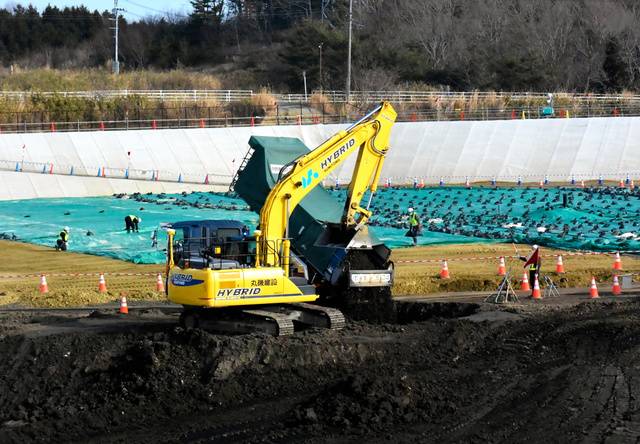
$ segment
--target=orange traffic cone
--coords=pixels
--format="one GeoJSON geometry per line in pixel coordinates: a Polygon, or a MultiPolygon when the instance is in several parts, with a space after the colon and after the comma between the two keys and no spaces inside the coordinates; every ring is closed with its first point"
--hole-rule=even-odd
{"type": "Polygon", "coordinates": [[[39,288],[39,292],[42,293],[49,293],[48,286],[46,279],[46,276],[43,274],[42,273],[39,288]]]}
{"type": "Polygon", "coordinates": [[[467,189],[471,189],[471,185],[469,180],[467,177],[465,181],[465,186],[467,189]]]}
{"type": "Polygon", "coordinates": [[[556,268],[556,273],[565,273],[562,256],[558,254],[556,268]]]}
{"type": "Polygon", "coordinates": [[[615,275],[613,277],[613,281],[612,294],[615,295],[620,295],[622,292],[618,277],[619,276],[615,275]]]}
{"type": "Polygon", "coordinates": [[[98,291],[102,293],[107,292],[106,282],[103,273],[100,274],[99,282],[98,291]]]}
{"type": "Polygon", "coordinates": [[[500,257],[500,260],[498,270],[498,276],[505,276],[506,274],[506,267],[504,257],[500,257]]]}
{"type": "Polygon", "coordinates": [[[619,188],[625,188],[625,185],[623,179],[620,179],[619,184],[619,188]]]}
{"type": "Polygon", "coordinates": [[[539,184],[539,188],[541,189],[544,188],[544,184],[543,180],[540,180],[539,184]]]}
{"type": "Polygon", "coordinates": [[[119,313],[124,314],[128,314],[128,307],[126,299],[127,298],[123,295],[121,298],[119,313]]]}
{"type": "Polygon", "coordinates": [[[449,279],[450,277],[449,271],[448,269],[448,265],[446,260],[442,260],[442,265],[440,273],[440,278],[443,279],[449,279]]]}
{"type": "Polygon", "coordinates": [[[532,292],[532,299],[537,300],[541,299],[541,293],[538,278],[537,273],[534,280],[533,294],[532,292]]]}
{"type": "Polygon", "coordinates": [[[523,274],[523,278],[522,278],[520,290],[523,291],[529,291],[531,290],[526,270],[523,274]]]}
{"type": "Polygon", "coordinates": [[[164,285],[161,274],[159,272],[157,276],[156,286],[156,290],[159,292],[164,292],[164,285]]]}
{"type": "Polygon", "coordinates": [[[580,185],[581,188],[585,188],[585,184],[584,180],[581,180],[580,185]]]}
{"type": "Polygon", "coordinates": [[[613,265],[613,269],[616,270],[622,270],[622,266],[621,259],[619,252],[616,252],[615,260],[613,265]]]}
{"type": "Polygon", "coordinates": [[[592,277],[590,289],[590,298],[592,299],[599,298],[598,290],[597,287],[595,277],[592,277]]]}

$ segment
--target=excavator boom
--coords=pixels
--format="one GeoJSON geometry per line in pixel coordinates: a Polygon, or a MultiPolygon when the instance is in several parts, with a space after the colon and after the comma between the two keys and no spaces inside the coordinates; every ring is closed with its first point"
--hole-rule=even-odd
{"type": "MultiPolygon", "coordinates": [[[[284,166],[280,171],[277,182],[269,194],[260,212],[260,264],[268,266],[289,266],[283,263],[288,257],[289,219],[293,211],[303,198],[326,178],[354,152],[359,151],[352,179],[350,184],[340,227],[330,227],[327,231],[329,237],[334,237],[331,233],[337,233],[335,237],[342,237],[339,241],[348,244],[350,240],[343,237],[352,237],[367,223],[371,214],[368,208],[363,208],[360,204],[366,192],[375,193],[385,156],[389,148],[390,130],[395,121],[397,114],[389,103],[384,102],[371,112],[348,128],[339,132],[309,153],[301,156],[284,166]],[[282,245],[274,249],[273,245],[282,245]]],[[[324,241],[329,244],[335,242],[325,237],[324,241]]]]}

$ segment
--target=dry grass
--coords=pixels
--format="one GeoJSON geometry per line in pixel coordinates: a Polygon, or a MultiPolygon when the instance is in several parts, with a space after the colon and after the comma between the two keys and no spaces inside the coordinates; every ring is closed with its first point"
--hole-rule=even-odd
{"type": "MultiPolygon", "coordinates": [[[[430,246],[394,250],[392,258],[396,263],[396,280],[393,290],[394,295],[419,295],[452,291],[486,291],[495,290],[501,279],[497,275],[498,259],[471,261],[462,261],[460,258],[514,256],[515,252],[512,244],[468,244],[464,245],[430,246]],[[439,261],[445,257],[448,261],[448,267],[452,279],[444,280],[439,279],[440,265],[439,261]],[[414,264],[401,263],[405,260],[421,260],[437,260],[438,262],[414,264]]],[[[560,287],[587,288],[592,275],[607,289],[611,286],[612,276],[611,272],[613,261],[610,255],[567,256],[565,251],[543,248],[542,254],[562,254],[566,273],[560,276],[555,273],[556,258],[543,257],[542,266],[542,274],[547,275],[560,287]]],[[[515,259],[506,259],[507,269],[515,279],[520,280],[524,270],[522,261],[515,259]]],[[[640,273],[640,260],[630,257],[623,257],[624,272],[640,273]]],[[[529,246],[518,246],[519,253],[524,254],[529,253],[529,246]]]]}
{"type": "Polygon", "coordinates": [[[474,111],[478,109],[480,105],[483,101],[484,100],[479,97],[479,95],[478,91],[474,91],[468,99],[466,105],[467,110],[472,111],[474,111]]]}
{"type": "Polygon", "coordinates": [[[221,89],[222,85],[218,78],[208,74],[178,70],[162,72],[150,71],[134,71],[115,76],[108,71],[98,69],[76,70],[61,70],[37,69],[21,71],[13,74],[0,73],[0,89],[8,91],[28,91],[32,93],[23,100],[0,98],[0,123],[13,123],[20,119],[28,122],[121,120],[127,111],[130,120],[191,118],[195,119],[204,117],[223,118],[226,113],[215,99],[205,99],[195,102],[191,100],[163,102],[133,95],[127,97],[107,98],[84,98],[66,97],[62,95],[44,96],[38,92],[86,91],[101,90],[174,90],[221,89]],[[210,108],[204,114],[201,108],[210,108]],[[18,118],[16,113],[25,113],[18,118]]]}
{"type": "Polygon", "coordinates": [[[155,276],[113,276],[108,273],[155,273],[163,270],[161,265],[139,265],[103,257],[68,252],[62,253],[46,247],[0,240],[0,248],[7,259],[0,268],[0,304],[18,304],[33,307],[54,307],[94,305],[118,300],[121,294],[125,294],[129,300],[165,300],[165,295],[155,291],[155,276]],[[51,273],[47,278],[50,292],[42,295],[38,291],[40,280],[37,276],[19,278],[2,278],[8,275],[51,273]],[[107,293],[98,293],[98,276],[60,276],[55,273],[99,273],[106,272],[107,293]]]}
{"type": "Polygon", "coordinates": [[[195,102],[190,100],[165,102],[147,99],[146,97],[131,95],[127,97],[107,98],[87,98],[65,97],[61,95],[45,95],[34,94],[23,100],[0,98],[0,123],[11,124],[18,120],[36,123],[45,122],[106,121],[127,119],[132,120],[171,119],[225,118],[225,108],[214,99],[205,99],[195,102]]]}
{"type": "Polygon", "coordinates": [[[101,69],[72,70],[31,69],[9,74],[0,72],[0,83],[2,90],[11,91],[78,91],[124,89],[138,90],[155,89],[175,89],[180,90],[203,89],[222,89],[222,84],[218,78],[209,74],[181,70],[163,71],[135,71],[125,72],[116,77],[107,70],[101,69]]]}
{"type": "Polygon", "coordinates": [[[268,92],[269,91],[263,88],[258,93],[254,94],[251,98],[251,105],[258,107],[271,108],[275,106],[277,102],[276,97],[268,92]]]}
{"type": "Polygon", "coordinates": [[[337,110],[336,104],[332,103],[326,95],[318,93],[313,93],[309,98],[309,106],[314,109],[321,113],[323,112],[326,114],[336,114],[337,110]]]}
{"type": "Polygon", "coordinates": [[[253,95],[250,101],[250,109],[244,115],[256,115],[264,117],[271,117],[276,115],[276,108],[277,102],[276,97],[269,93],[268,89],[262,88],[258,93],[253,95]]]}
{"type": "MultiPolygon", "coordinates": [[[[26,121],[61,121],[108,120],[117,115],[122,119],[122,110],[126,108],[134,115],[128,118],[151,119],[184,117],[198,119],[203,117],[218,118],[256,116],[267,118],[262,124],[273,123],[271,118],[275,116],[275,97],[264,88],[250,100],[223,105],[213,101],[191,102],[172,102],[168,104],[139,97],[112,100],[74,99],[61,97],[30,99],[23,101],[7,101],[0,98],[0,123],[11,123],[16,121],[15,112],[34,112],[34,117],[25,116],[26,121]],[[186,111],[163,111],[167,106],[186,109],[186,111]],[[204,114],[201,107],[213,107],[204,114]]],[[[126,72],[114,77],[108,69],[56,70],[42,68],[25,70],[10,74],[8,70],[0,70],[0,89],[37,92],[42,91],[72,91],[122,89],[135,90],[184,90],[233,88],[237,84],[247,85],[252,83],[232,78],[225,80],[224,74],[215,75],[181,69],[163,72],[145,70],[126,72]]],[[[535,115],[539,108],[546,105],[546,99],[529,97],[517,99],[501,97],[495,92],[482,93],[475,91],[467,95],[454,93],[444,98],[431,98],[419,103],[397,103],[398,110],[404,114],[426,111],[479,113],[483,110],[508,110],[512,108],[531,108],[531,114],[535,115]]],[[[330,97],[316,93],[310,97],[309,106],[320,113],[323,109],[326,114],[354,117],[363,104],[347,107],[343,104],[331,103],[330,97]]],[[[554,100],[558,115],[568,110],[571,116],[578,112],[586,112],[585,103],[574,99],[567,92],[554,92],[554,100]]],[[[411,91],[436,91],[440,89],[420,83],[397,86],[397,89],[411,91]]],[[[605,106],[635,106],[628,99],[634,92],[624,91],[618,100],[605,106]]],[[[296,115],[281,108],[279,112],[281,117],[296,115]]]]}
{"type": "MultiPolygon", "coordinates": [[[[45,247],[0,240],[0,248],[8,259],[0,268],[0,305],[15,304],[32,307],[56,307],[94,305],[118,300],[121,294],[125,294],[129,300],[165,300],[165,295],[155,291],[155,276],[115,276],[108,273],[156,273],[163,270],[161,265],[139,265],[102,257],[72,253],[59,253],[45,247]],[[38,274],[42,272],[51,273],[47,279],[51,293],[43,294],[38,293],[39,278],[35,276],[22,278],[3,278],[2,276],[18,274],[38,274]],[[98,276],[58,276],[54,273],[80,273],[106,272],[108,294],[97,293],[98,276]]],[[[468,244],[420,247],[393,250],[393,259],[396,263],[396,280],[393,290],[395,296],[416,295],[454,291],[482,291],[495,290],[500,279],[497,275],[498,260],[464,261],[459,259],[473,257],[514,256],[514,250],[512,244],[468,244]],[[448,281],[438,278],[440,267],[439,259],[447,258],[451,277],[448,281]],[[434,263],[406,264],[403,260],[438,260],[434,263]]],[[[583,287],[586,291],[591,275],[596,277],[602,288],[610,289],[612,259],[609,255],[586,256],[564,256],[566,274],[559,276],[555,274],[555,258],[543,258],[542,273],[550,276],[559,287],[583,287]]],[[[507,268],[517,279],[521,278],[523,270],[521,261],[507,258],[507,268]]],[[[640,273],[640,260],[629,257],[623,257],[625,272],[640,273]]],[[[565,253],[558,250],[543,249],[543,254],[565,253]]],[[[528,246],[519,246],[520,252],[528,252],[528,246]]]]}

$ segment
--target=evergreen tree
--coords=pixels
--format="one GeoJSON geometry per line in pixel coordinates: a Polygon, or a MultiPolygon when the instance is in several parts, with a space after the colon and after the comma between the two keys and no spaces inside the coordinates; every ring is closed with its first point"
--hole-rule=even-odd
{"type": "Polygon", "coordinates": [[[619,44],[616,38],[614,37],[608,40],[605,50],[605,58],[603,64],[603,70],[606,77],[604,84],[606,90],[613,91],[620,91],[627,86],[629,76],[628,73],[628,68],[621,56],[619,44]]]}

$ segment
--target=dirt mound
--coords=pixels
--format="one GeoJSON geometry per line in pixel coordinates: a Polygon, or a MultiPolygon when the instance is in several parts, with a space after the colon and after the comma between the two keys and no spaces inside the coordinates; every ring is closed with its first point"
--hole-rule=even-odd
{"type": "Polygon", "coordinates": [[[468,316],[477,313],[480,309],[480,305],[473,303],[437,302],[433,303],[425,302],[395,302],[396,321],[404,324],[414,322],[427,320],[433,318],[458,318],[468,316]]]}
{"type": "Polygon", "coordinates": [[[372,288],[350,288],[342,291],[340,297],[329,302],[329,304],[338,308],[348,317],[353,320],[360,320],[376,324],[396,322],[396,312],[395,305],[392,299],[390,287],[372,288]]]}
{"type": "MultiPolygon", "coordinates": [[[[585,304],[576,307],[527,313],[517,321],[477,322],[444,318],[451,308],[433,318],[434,308],[405,307],[413,319],[430,319],[411,323],[375,325],[352,321],[343,332],[309,330],[284,339],[255,335],[229,337],[212,335],[201,330],[187,331],[167,323],[150,324],[147,316],[139,318],[144,328],[103,332],[82,330],[44,335],[15,335],[14,324],[22,323],[27,332],[37,328],[39,322],[51,324],[50,316],[0,318],[1,323],[13,323],[0,339],[0,368],[4,381],[0,394],[0,442],[67,441],[134,442],[377,442],[391,440],[395,442],[519,442],[526,438],[533,441],[620,440],[636,440],[639,411],[634,394],[640,383],[636,369],[640,364],[640,326],[637,303],[585,304]]],[[[84,322],[112,322],[99,318],[86,318],[84,322]]],[[[460,307],[458,313],[466,313],[474,307],[460,307]]]]}
{"type": "Polygon", "coordinates": [[[424,410],[419,404],[423,403],[422,398],[423,390],[416,390],[418,382],[404,375],[387,375],[384,381],[379,378],[373,378],[369,375],[353,375],[324,391],[318,395],[318,399],[311,403],[297,408],[296,416],[299,420],[314,422],[322,421],[326,424],[341,427],[366,427],[372,429],[383,429],[389,425],[400,422],[410,423],[418,419],[425,419],[424,410]]]}

